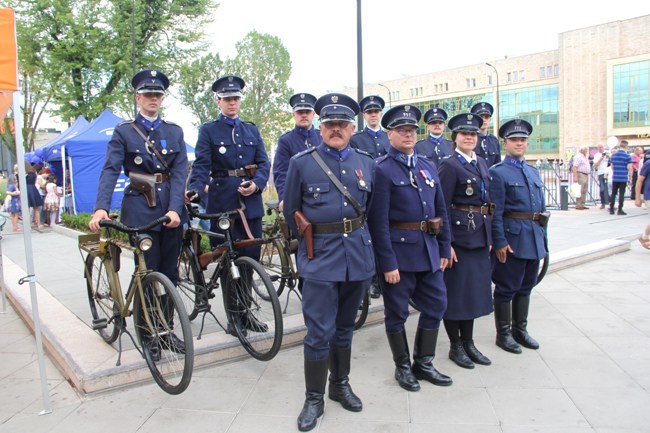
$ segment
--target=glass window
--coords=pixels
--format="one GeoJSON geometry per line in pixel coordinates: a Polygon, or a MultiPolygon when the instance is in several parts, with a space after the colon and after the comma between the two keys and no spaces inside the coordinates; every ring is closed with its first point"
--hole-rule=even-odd
{"type": "Polygon", "coordinates": [[[552,66],[547,66],[547,71],[546,75],[549,77],[551,77],[553,73],[553,69],[552,66]]]}
{"type": "Polygon", "coordinates": [[[540,67],[540,78],[545,78],[546,74],[546,67],[540,67]]]}
{"type": "Polygon", "coordinates": [[[507,81],[509,84],[512,80],[512,75],[509,71],[507,74],[507,81]]]}
{"type": "Polygon", "coordinates": [[[520,81],[524,81],[525,80],[524,76],[524,72],[525,71],[521,70],[519,72],[519,77],[520,81]]]}
{"type": "Polygon", "coordinates": [[[448,83],[446,83],[444,84],[445,88],[445,91],[448,91],[448,83]]]}
{"type": "Polygon", "coordinates": [[[514,71],[513,74],[513,78],[514,82],[517,82],[518,81],[518,77],[519,77],[518,71],[514,71]]]}
{"type": "Polygon", "coordinates": [[[487,77],[488,85],[492,85],[492,75],[488,75],[487,77]]]}
{"type": "Polygon", "coordinates": [[[650,61],[643,61],[617,65],[613,68],[613,109],[614,128],[620,128],[646,126],[650,126],[650,120],[648,114],[650,110],[650,95],[648,88],[650,81],[650,61]]]}
{"type": "Polygon", "coordinates": [[[555,65],[554,66],[554,76],[559,76],[559,65],[557,64],[555,65]]]}

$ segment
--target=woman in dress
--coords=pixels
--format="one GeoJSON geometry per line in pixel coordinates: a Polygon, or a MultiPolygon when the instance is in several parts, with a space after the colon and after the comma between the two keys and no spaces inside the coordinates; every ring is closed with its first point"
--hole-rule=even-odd
{"type": "Polygon", "coordinates": [[[489,177],[487,164],[484,158],[478,158],[474,151],[477,143],[477,134],[483,121],[481,117],[467,113],[454,116],[448,123],[455,152],[453,156],[442,161],[439,168],[440,180],[447,208],[451,230],[451,258],[443,276],[447,289],[448,306],[444,316],[444,325],[450,340],[450,359],[463,368],[474,368],[475,364],[490,365],[491,361],[476,348],[473,339],[474,319],[490,314],[493,310],[491,287],[491,219],[492,209],[489,194],[489,177]]]}
{"type": "Polygon", "coordinates": [[[41,222],[40,213],[43,204],[43,200],[36,186],[37,174],[32,165],[26,162],[25,164],[26,178],[24,189],[26,191],[28,199],[28,205],[33,216],[34,221],[38,230],[43,229],[43,226],[41,222]]]}
{"type": "Polygon", "coordinates": [[[11,197],[7,211],[11,214],[11,219],[14,232],[20,232],[21,230],[18,224],[18,215],[21,209],[20,206],[20,192],[16,184],[14,175],[9,175],[7,185],[6,191],[7,195],[11,197]]]}

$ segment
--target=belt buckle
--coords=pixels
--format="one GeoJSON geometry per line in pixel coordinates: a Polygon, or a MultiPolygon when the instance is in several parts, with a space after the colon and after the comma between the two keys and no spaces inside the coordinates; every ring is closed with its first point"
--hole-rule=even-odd
{"type": "Polygon", "coordinates": [[[344,220],[343,223],[344,233],[347,234],[352,232],[353,230],[352,224],[352,220],[344,220]]]}
{"type": "Polygon", "coordinates": [[[155,183],[162,183],[163,176],[162,173],[154,173],[155,179],[155,183]]]}
{"type": "Polygon", "coordinates": [[[426,221],[420,221],[420,231],[424,232],[428,232],[429,231],[428,222],[426,221]]]}

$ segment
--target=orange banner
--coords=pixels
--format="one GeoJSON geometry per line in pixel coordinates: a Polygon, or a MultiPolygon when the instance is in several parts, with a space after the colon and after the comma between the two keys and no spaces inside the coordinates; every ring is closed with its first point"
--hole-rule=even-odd
{"type": "Polygon", "coordinates": [[[0,8],[0,91],[17,91],[17,52],[14,11],[10,8],[0,8]]]}

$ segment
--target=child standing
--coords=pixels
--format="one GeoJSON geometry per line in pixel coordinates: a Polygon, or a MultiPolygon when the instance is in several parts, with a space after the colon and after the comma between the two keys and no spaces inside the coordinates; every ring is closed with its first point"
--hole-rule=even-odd
{"type": "Polygon", "coordinates": [[[9,174],[8,181],[6,191],[7,195],[11,197],[8,210],[7,210],[11,215],[12,224],[14,232],[20,232],[21,230],[18,224],[18,215],[21,211],[20,204],[20,192],[17,187],[16,183],[15,176],[9,174]]]}
{"type": "Polygon", "coordinates": [[[44,210],[49,213],[50,228],[51,227],[55,226],[57,221],[60,203],[60,198],[62,195],[58,190],[56,183],[56,176],[53,174],[48,174],[46,180],[46,194],[44,202],[44,210]]]}

